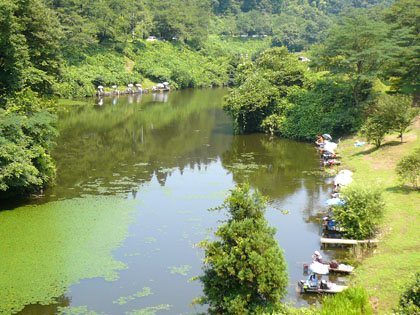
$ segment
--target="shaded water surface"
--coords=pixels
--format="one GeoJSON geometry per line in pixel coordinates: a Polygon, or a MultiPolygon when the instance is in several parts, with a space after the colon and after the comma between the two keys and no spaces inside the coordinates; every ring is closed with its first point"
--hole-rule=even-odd
{"type": "MultiPolygon", "coordinates": [[[[327,180],[321,177],[316,152],[312,145],[261,135],[234,136],[230,119],[221,109],[222,98],[228,92],[224,89],[175,91],[165,94],[104,99],[99,106],[96,99],[83,106],[70,107],[61,115],[59,123],[60,134],[54,154],[58,173],[56,184],[42,196],[23,205],[3,204],[1,213],[0,313],[19,312],[23,314],[85,314],[89,312],[111,314],[188,314],[206,309],[188,306],[190,302],[202,292],[200,283],[188,279],[201,273],[203,252],[192,245],[211,236],[215,229],[225,217],[224,213],[206,211],[221,204],[227,193],[236,183],[246,181],[274,200],[266,212],[269,223],[277,228],[276,237],[286,257],[291,282],[287,299],[296,305],[306,305],[306,301],[297,293],[295,283],[302,278],[302,262],[309,261],[313,251],[319,249],[320,219],[329,190],[327,180]]],[[[328,257],[334,253],[323,252],[328,257]]]]}

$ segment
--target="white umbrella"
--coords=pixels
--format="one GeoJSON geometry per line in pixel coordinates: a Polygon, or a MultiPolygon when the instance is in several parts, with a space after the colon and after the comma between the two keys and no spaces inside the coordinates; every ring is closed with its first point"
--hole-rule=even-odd
{"type": "Polygon", "coordinates": [[[163,85],[169,85],[169,83],[167,82],[163,82],[163,85]]]}
{"type": "Polygon", "coordinates": [[[337,185],[344,186],[349,184],[354,181],[353,180],[351,176],[341,175],[337,175],[334,180],[334,185],[337,185]]]}
{"type": "Polygon", "coordinates": [[[112,85],[112,88],[115,89],[117,88],[117,85],[112,85]]]}
{"type": "Polygon", "coordinates": [[[323,149],[326,151],[330,152],[334,154],[335,153],[334,150],[336,149],[337,145],[336,143],[328,141],[326,141],[325,140],[323,149]]]}
{"type": "Polygon", "coordinates": [[[102,90],[100,89],[103,89],[103,87],[104,86],[100,85],[99,84],[98,89],[102,90]]]}
{"type": "Polygon", "coordinates": [[[340,171],[339,171],[338,175],[349,176],[351,177],[353,174],[354,173],[348,170],[342,170],[340,171]]]}
{"type": "Polygon", "coordinates": [[[311,265],[309,267],[309,271],[310,271],[317,274],[324,275],[328,274],[329,272],[329,270],[328,265],[319,263],[320,262],[314,261],[313,261],[311,265]]]}
{"type": "Polygon", "coordinates": [[[162,83],[158,83],[157,86],[159,88],[164,88],[164,85],[162,83]]]}
{"type": "Polygon", "coordinates": [[[133,87],[133,84],[129,83],[131,84],[128,84],[128,87],[131,87],[129,88],[133,87]]]}
{"type": "Polygon", "coordinates": [[[138,83],[134,85],[136,85],[136,87],[141,87],[142,85],[138,83]]]}

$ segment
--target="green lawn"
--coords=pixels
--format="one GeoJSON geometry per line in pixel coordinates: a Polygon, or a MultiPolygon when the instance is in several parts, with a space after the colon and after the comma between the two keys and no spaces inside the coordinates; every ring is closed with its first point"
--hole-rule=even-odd
{"type": "Polygon", "coordinates": [[[371,304],[377,314],[390,314],[398,302],[399,296],[409,277],[420,270],[420,192],[414,190],[401,184],[396,176],[395,167],[399,160],[414,149],[420,147],[420,120],[418,120],[405,136],[403,145],[395,134],[387,136],[382,147],[377,150],[370,145],[366,145],[360,148],[353,146],[354,142],[361,139],[356,136],[348,138],[340,142],[339,149],[343,156],[343,166],[355,172],[354,179],[359,182],[364,182],[369,185],[380,185],[383,189],[383,196],[386,203],[385,216],[379,234],[380,243],[370,256],[365,258],[356,271],[354,279],[354,284],[363,286],[369,291],[371,304]]]}

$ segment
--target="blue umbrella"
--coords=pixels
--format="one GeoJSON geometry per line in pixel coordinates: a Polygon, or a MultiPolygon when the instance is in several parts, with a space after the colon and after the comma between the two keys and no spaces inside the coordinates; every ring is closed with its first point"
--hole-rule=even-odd
{"type": "Polygon", "coordinates": [[[343,206],[347,203],[343,200],[338,198],[331,198],[333,199],[329,199],[324,203],[330,206],[343,206]]]}

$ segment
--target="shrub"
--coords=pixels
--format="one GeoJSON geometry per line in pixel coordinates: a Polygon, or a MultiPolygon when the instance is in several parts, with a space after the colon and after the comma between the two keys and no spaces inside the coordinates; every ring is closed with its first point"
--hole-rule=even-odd
{"type": "Polygon", "coordinates": [[[369,304],[369,299],[368,294],[365,288],[359,287],[353,287],[347,289],[342,292],[330,297],[324,298],[321,309],[315,314],[322,315],[369,315],[373,314],[372,308],[369,304]]]}
{"type": "Polygon", "coordinates": [[[361,185],[352,184],[342,189],[342,196],[346,202],[346,206],[333,206],[333,213],[335,218],[345,230],[345,236],[354,239],[362,240],[371,238],[375,235],[377,226],[382,216],[383,212],[384,204],[382,200],[382,193],[379,188],[363,186],[361,185]]]}
{"type": "Polygon", "coordinates": [[[411,154],[402,158],[400,162],[397,164],[396,171],[402,182],[404,182],[408,179],[415,189],[419,189],[418,181],[420,177],[420,148],[417,149],[411,154]]]}
{"type": "Polygon", "coordinates": [[[407,286],[404,292],[401,296],[397,310],[396,309],[397,314],[404,315],[415,315],[420,314],[420,271],[413,278],[407,286]]]}

